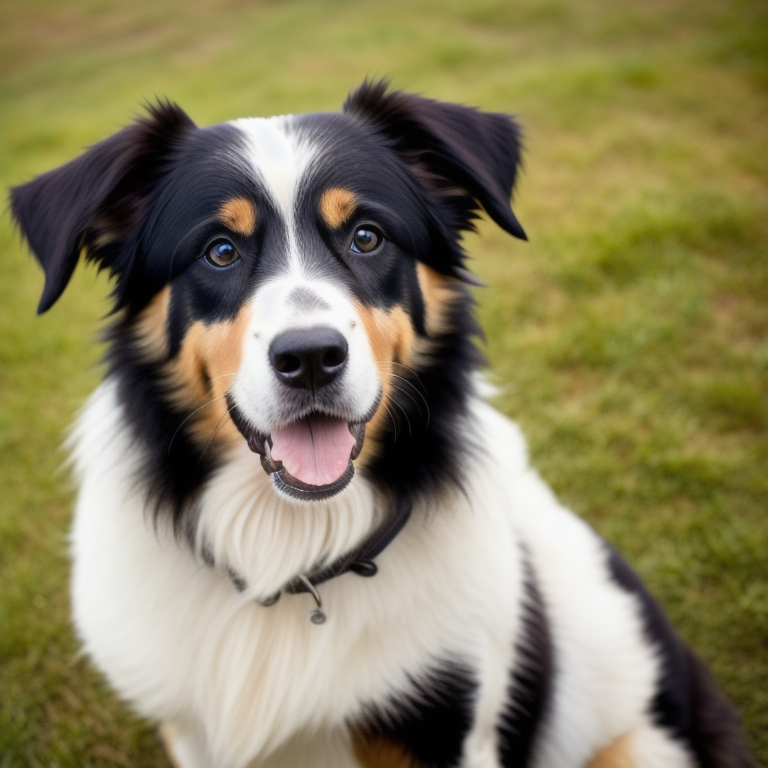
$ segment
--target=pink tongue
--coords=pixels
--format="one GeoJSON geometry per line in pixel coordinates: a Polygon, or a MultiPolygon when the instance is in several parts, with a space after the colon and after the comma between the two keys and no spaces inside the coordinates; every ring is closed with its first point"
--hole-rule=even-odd
{"type": "Polygon", "coordinates": [[[288,473],[298,480],[308,485],[321,486],[330,484],[339,479],[346,470],[355,444],[355,439],[350,432],[346,420],[326,416],[314,415],[283,428],[273,431],[271,454],[273,459],[281,461],[288,473]]]}

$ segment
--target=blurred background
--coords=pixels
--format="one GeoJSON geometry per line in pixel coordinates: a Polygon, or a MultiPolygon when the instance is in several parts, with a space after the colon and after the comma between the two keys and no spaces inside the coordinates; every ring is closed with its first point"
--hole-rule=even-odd
{"type": "MultiPolygon", "coordinates": [[[[339,108],[347,92],[367,78],[389,76],[396,87],[516,115],[526,130],[526,156],[514,207],[531,241],[514,241],[484,222],[467,241],[474,270],[489,286],[478,291],[491,378],[503,388],[497,405],[524,425],[536,465],[562,498],[625,553],[738,706],[760,764],[768,766],[768,39],[768,7],[763,0],[266,0],[68,0],[4,0],[0,5],[0,164],[4,189],[66,161],[142,112],[142,105],[160,96],[178,101],[201,126],[230,118],[339,108]]],[[[69,624],[67,535],[73,498],[60,446],[69,423],[100,377],[98,330],[103,324],[109,286],[90,269],[79,269],[63,298],[44,317],[35,317],[43,276],[20,242],[6,211],[0,221],[0,766],[166,766],[151,725],[135,720],[80,655],[69,624]]]]}

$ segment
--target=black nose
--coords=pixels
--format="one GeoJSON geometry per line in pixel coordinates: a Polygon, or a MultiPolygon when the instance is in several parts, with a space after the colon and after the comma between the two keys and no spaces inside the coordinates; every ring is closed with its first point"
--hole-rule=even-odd
{"type": "Polygon", "coordinates": [[[346,364],[348,349],[347,341],[341,333],[332,328],[320,327],[308,329],[285,331],[274,338],[269,349],[270,362],[278,379],[289,386],[314,390],[331,382],[340,374],[346,364]]]}

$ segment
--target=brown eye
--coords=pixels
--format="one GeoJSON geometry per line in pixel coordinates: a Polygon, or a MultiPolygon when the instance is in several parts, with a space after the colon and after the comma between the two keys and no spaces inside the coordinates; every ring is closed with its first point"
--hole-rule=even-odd
{"type": "Polygon", "coordinates": [[[376,228],[369,226],[364,226],[357,229],[354,234],[350,248],[354,253],[361,254],[368,254],[374,252],[384,240],[382,233],[376,228]]]}
{"type": "Polygon", "coordinates": [[[231,242],[222,239],[212,243],[205,255],[205,260],[213,266],[221,268],[229,266],[238,260],[240,256],[236,248],[231,242]]]}

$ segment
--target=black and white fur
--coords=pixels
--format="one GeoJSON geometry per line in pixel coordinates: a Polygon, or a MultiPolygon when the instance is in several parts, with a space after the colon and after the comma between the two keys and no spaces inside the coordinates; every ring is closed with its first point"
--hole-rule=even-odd
{"type": "Polygon", "coordinates": [[[751,765],[734,713],[620,556],[558,501],[529,464],[520,430],[484,401],[476,375],[475,324],[460,238],[481,209],[510,234],[525,237],[508,204],[519,164],[520,132],[512,119],[365,84],[350,96],[342,113],[246,119],[200,129],[176,106],[165,103],[71,162],[12,191],[12,211],[47,277],[39,311],[46,311],[63,292],[81,253],[114,277],[115,316],[108,332],[107,375],[80,416],[71,442],[80,490],[72,535],[74,620],[86,651],[122,698],[160,724],[171,757],[181,768],[344,768],[348,766],[672,768],[751,765]],[[354,558],[375,561],[375,576],[346,569],[354,558]]]}

